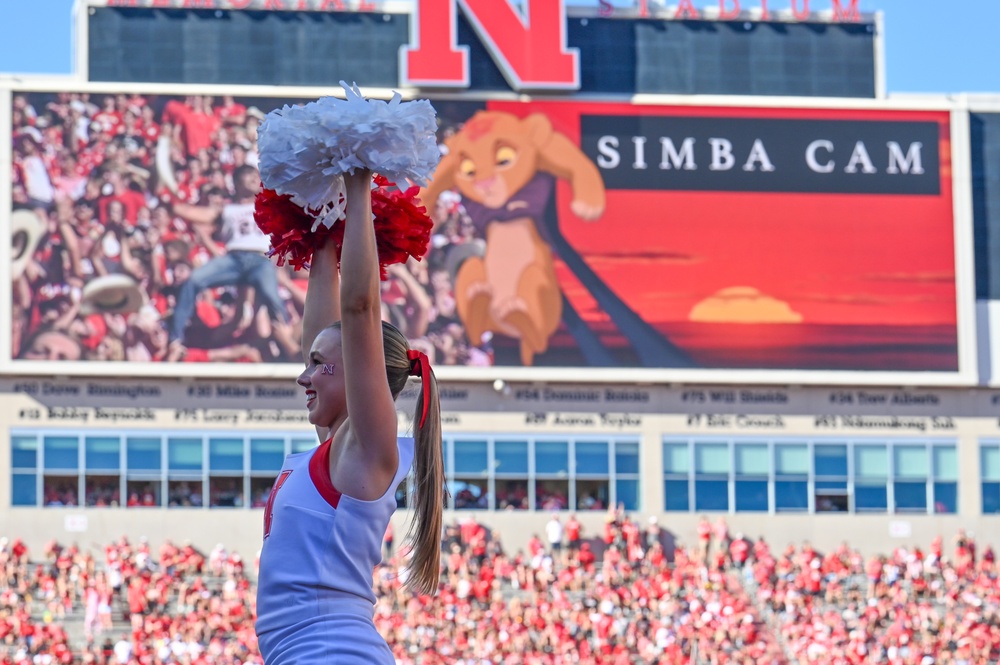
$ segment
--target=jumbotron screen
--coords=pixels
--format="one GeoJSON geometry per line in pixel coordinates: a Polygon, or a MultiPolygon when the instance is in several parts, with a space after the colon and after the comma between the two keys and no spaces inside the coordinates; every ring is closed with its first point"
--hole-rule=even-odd
{"type": "MultiPolygon", "coordinates": [[[[608,101],[468,101],[434,97],[445,154],[422,198],[436,224],[430,250],[422,262],[392,266],[382,289],[383,310],[438,366],[932,373],[952,376],[960,367],[960,266],[956,262],[950,114],[947,111],[635,105],[608,101]],[[504,177],[502,192],[490,193],[469,181],[468,173],[480,173],[483,183],[504,177]],[[511,167],[489,180],[493,162],[501,157],[511,167]]],[[[299,363],[301,350],[296,346],[307,276],[286,266],[267,268],[277,272],[278,291],[224,279],[229,249],[219,211],[240,201],[240,186],[256,173],[256,131],[265,112],[300,99],[191,94],[13,92],[13,360],[94,360],[132,362],[299,363]],[[183,352],[175,354],[169,342],[183,338],[183,352]]]]}

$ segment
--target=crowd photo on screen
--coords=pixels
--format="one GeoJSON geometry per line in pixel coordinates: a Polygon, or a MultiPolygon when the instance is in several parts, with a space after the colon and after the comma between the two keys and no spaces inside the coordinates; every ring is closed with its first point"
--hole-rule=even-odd
{"type": "MultiPolygon", "coordinates": [[[[247,225],[253,197],[259,189],[257,131],[268,109],[279,105],[277,100],[203,96],[66,93],[15,93],[12,106],[13,184],[13,290],[12,357],[16,359],[157,362],[298,362],[302,310],[308,274],[261,258],[269,247],[266,237],[247,225]]],[[[431,249],[423,261],[390,266],[382,288],[383,317],[396,325],[435,364],[487,366],[494,362],[488,334],[471,345],[455,311],[453,248],[477,243],[476,232],[458,197],[444,193],[430,212],[436,224],[431,249]]]]}

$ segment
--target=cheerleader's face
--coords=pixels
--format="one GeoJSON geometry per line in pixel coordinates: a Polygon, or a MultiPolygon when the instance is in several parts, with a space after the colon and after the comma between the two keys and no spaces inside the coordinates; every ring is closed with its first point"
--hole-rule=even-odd
{"type": "Polygon", "coordinates": [[[305,389],[305,396],[310,424],[321,427],[330,427],[342,414],[346,408],[345,387],[342,368],[342,351],[340,330],[326,329],[317,336],[311,348],[307,365],[296,382],[305,389]]]}

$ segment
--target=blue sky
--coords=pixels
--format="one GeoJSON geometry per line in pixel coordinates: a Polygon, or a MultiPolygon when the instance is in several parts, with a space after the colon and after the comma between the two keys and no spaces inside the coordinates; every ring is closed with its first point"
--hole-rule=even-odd
{"type": "MultiPolygon", "coordinates": [[[[1000,24],[1000,0],[860,0],[861,11],[883,11],[885,16],[886,81],[888,92],[948,93],[961,92],[991,92],[1000,94],[1000,40],[997,29],[1000,24]]],[[[71,43],[72,0],[2,0],[3,18],[0,22],[0,72],[48,74],[69,73],[72,67],[71,43]]],[[[786,9],[791,5],[790,0],[769,0],[771,9],[786,9]]],[[[813,9],[829,10],[829,0],[812,0],[813,9]]],[[[693,4],[698,8],[718,5],[714,0],[694,0],[693,4]]],[[[759,7],[759,0],[742,0],[745,8],[759,7]]],[[[597,4],[596,0],[574,0],[574,4],[597,4]]],[[[630,0],[614,0],[616,4],[629,4],[630,0]]],[[[668,0],[667,4],[674,5],[677,0],[668,0]]]]}

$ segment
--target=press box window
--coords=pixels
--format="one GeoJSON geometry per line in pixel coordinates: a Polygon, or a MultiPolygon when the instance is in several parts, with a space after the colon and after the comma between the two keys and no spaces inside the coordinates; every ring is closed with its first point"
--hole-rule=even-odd
{"type": "Polygon", "coordinates": [[[182,472],[201,472],[203,465],[203,442],[201,438],[172,438],[167,441],[168,451],[168,468],[171,473],[182,472]]]}
{"type": "Polygon", "coordinates": [[[932,448],[934,509],[934,513],[953,514],[957,512],[957,489],[958,469],[957,450],[955,446],[937,445],[932,448]]]}
{"type": "Polygon", "coordinates": [[[569,487],[569,443],[564,441],[535,441],[535,470],[536,474],[535,489],[535,510],[567,510],[570,504],[569,487]]]}
{"type": "Polygon", "coordinates": [[[127,443],[127,454],[126,463],[129,473],[137,471],[160,471],[162,467],[161,440],[157,438],[128,438],[127,443]]]}
{"type": "Polygon", "coordinates": [[[75,437],[47,436],[43,438],[45,471],[77,471],[79,467],[79,438],[75,437]]]}
{"type": "Polygon", "coordinates": [[[737,443],[734,448],[735,460],[735,511],[740,512],[767,512],[769,508],[769,449],[767,443],[737,443]]]}
{"type": "Polygon", "coordinates": [[[45,506],[80,506],[80,481],[79,477],[80,457],[79,437],[45,436],[43,440],[43,457],[45,471],[42,482],[43,502],[45,506]]]}
{"type": "Polygon", "coordinates": [[[64,506],[71,507],[79,505],[79,477],[75,475],[62,475],[44,474],[43,479],[43,502],[46,507],[57,507],[64,506]]]}
{"type": "Polygon", "coordinates": [[[12,469],[11,506],[36,506],[38,502],[38,478],[37,474],[38,454],[38,440],[36,436],[30,435],[12,435],[11,440],[11,463],[12,469]]]}
{"type": "Polygon", "coordinates": [[[168,472],[168,506],[189,508],[204,506],[203,457],[203,440],[199,438],[177,438],[167,439],[168,472]]]}
{"type": "Polygon", "coordinates": [[[778,444],[774,446],[775,454],[775,511],[780,512],[807,512],[809,508],[808,477],[810,464],[808,444],[778,444]]]}
{"type": "Polygon", "coordinates": [[[494,463],[496,506],[497,510],[529,510],[529,449],[527,441],[494,441],[494,463]]]}
{"type": "Polygon", "coordinates": [[[36,436],[31,435],[27,436],[19,435],[15,435],[11,437],[11,465],[14,470],[29,470],[33,471],[37,468],[38,452],[38,440],[36,436]]]}
{"type": "Polygon", "coordinates": [[[121,438],[115,437],[85,437],[85,466],[87,471],[112,471],[116,472],[120,471],[121,453],[121,438]]]}
{"type": "Polygon", "coordinates": [[[38,502],[38,476],[34,473],[29,474],[21,473],[14,473],[12,479],[12,493],[11,500],[12,506],[37,506],[38,502]]]}
{"type": "Polygon", "coordinates": [[[894,512],[927,512],[928,506],[928,479],[930,470],[928,448],[924,445],[896,445],[893,450],[893,473],[894,512]]]}
{"type": "Polygon", "coordinates": [[[813,450],[814,472],[814,506],[816,512],[849,512],[848,477],[848,446],[843,444],[815,444],[813,450]]]}
{"type": "Polygon", "coordinates": [[[212,472],[233,472],[242,474],[244,465],[244,442],[242,438],[210,438],[209,443],[209,467],[212,472]]]}
{"type": "Polygon", "coordinates": [[[854,508],[856,512],[888,512],[888,497],[887,486],[889,465],[888,460],[888,449],[886,445],[854,445],[854,508]]]}
{"type": "Polygon", "coordinates": [[[982,513],[987,514],[1000,514],[1000,445],[990,444],[982,444],[980,450],[981,489],[982,493],[982,513]]]}
{"type": "Polygon", "coordinates": [[[609,447],[608,442],[574,441],[574,452],[575,500],[577,509],[585,511],[590,510],[606,510],[610,502],[610,490],[609,477],[610,473],[609,456],[609,447]]]}
{"type": "Polygon", "coordinates": [[[85,469],[85,505],[95,507],[113,507],[121,505],[121,438],[116,437],[86,437],[84,441],[85,469]]]}
{"type": "Polygon", "coordinates": [[[616,442],[614,447],[615,505],[622,504],[627,511],[634,511],[639,510],[639,484],[640,480],[639,469],[639,443],[616,442]]]}
{"type": "Polygon", "coordinates": [[[130,507],[158,507],[163,505],[162,478],[163,457],[162,440],[158,437],[129,437],[126,441],[126,505],[130,507]]]}
{"type": "Polygon", "coordinates": [[[695,511],[714,511],[729,512],[729,485],[730,455],[728,443],[695,443],[695,511]]]}
{"type": "Polygon", "coordinates": [[[208,442],[209,462],[209,506],[214,507],[242,507],[244,503],[244,440],[240,438],[210,438],[208,442]]]}
{"type": "Polygon", "coordinates": [[[683,512],[691,511],[690,491],[690,445],[686,442],[665,442],[663,446],[664,484],[664,511],[683,512]]]}
{"type": "Polygon", "coordinates": [[[489,469],[488,442],[480,440],[454,440],[452,444],[453,450],[453,480],[449,488],[454,509],[463,510],[486,509],[490,508],[488,479],[489,469]]]}
{"type": "Polygon", "coordinates": [[[284,439],[262,439],[252,438],[250,442],[250,469],[252,473],[265,473],[278,474],[283,464],[285,456],[285,450],[284,439]]]}

